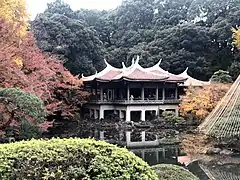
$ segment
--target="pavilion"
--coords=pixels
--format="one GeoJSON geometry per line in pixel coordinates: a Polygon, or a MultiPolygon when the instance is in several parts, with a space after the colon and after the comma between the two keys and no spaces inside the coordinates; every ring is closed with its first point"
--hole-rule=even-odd
{"type": "Polygon", "coordinates": [[[84,106],[86,111],[89,112],[90,117],[96,119],[103,119],[110,114],[115,114],[119,116],[119,118],[124,119],[127,121],[144,121],[149,118],[147,117],[160,115],[164,111],[174,111],[178,116],[178,106],[180,101],[179,90],[184,86],[189,84],[183,84],[191,79],[191,86],[201,86],[205,83],[199,83],[199,80],[195,80],[185,72],[181,75],[176,75],[164,70],[160,67],[161,60],[155,65],[148,68],[144,68],[139,65],[139,56],[137,59],[132,61],[132,65],[127,68],[123,62],[122,64],[122,68],[116,68],[112,66],[105,60],[106,68],[96,74],[86,77],[82,75],[82,79],[84,83],[85,88],[90,90],[91,94],[90,101],[84,106]]]}

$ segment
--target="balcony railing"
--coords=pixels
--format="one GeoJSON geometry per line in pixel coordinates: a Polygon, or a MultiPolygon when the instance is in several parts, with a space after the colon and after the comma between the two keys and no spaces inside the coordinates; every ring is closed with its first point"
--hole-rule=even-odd
{"type": "Polygon", "coordinates": [[[122,105],[127,104],[176,104],[180,103],[180,100],[178,99],[173,99],[157,100],[150,99],[144,100],[138,100],[132,99],[134,100],[90,100],[89,103],[94,104],[121,104],[119,105],[124,104],[122,105]]]}

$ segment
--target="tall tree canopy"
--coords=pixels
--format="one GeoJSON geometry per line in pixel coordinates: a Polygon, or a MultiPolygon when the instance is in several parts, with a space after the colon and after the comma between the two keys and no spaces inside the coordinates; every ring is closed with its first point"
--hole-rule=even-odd
{"type": "Polygon", "coordinates": [[[73,12],[69,6],[61,1],[57,1],[54,3],[48,4],[48,8],[44,13],[37,16],[35,21],[32,24],[33,31],[37,40],[38,46],[45,51],[60,55],[58,57],[64,60],[64,64],[72,73],[77,74],[83,73],[86,74],[94,73],[97,69],[101,69],[103,65],[103,45],[96,34],[95,30],[91,29],[87,24],[78,18],[77,13],[73,12]]]}
{"type": "Polygon", "coordinates": [[[75,73],[85,73],[94,71],[102,68],[101,63],[104,55],[107,60],[113,65],[120,67],[123,60],[129,66],[134,55],[141,55],[140,65],[149,66],[162,59],[162,67],[174,73],[180,73],[189,65],[190,74],[198,78],[205,80],[209,79],[213,73],[220,69],[227,70],[231,73],[234,69],[239,60],[232,50],[232,34],[231,29],[240,23],[239,17],[240,13],[240,5],[239,0],[162,0],[124,0],[121,5],[114,10],[107,11],[87,10],[81,9],[77,11],[72,11],[70,7],[59,0],[48,5],[48,8],[33,21],[32,26],[33,31],[37,39],[39,47],[44,50],[50,52],[60,55],[64,54],[65,60],[65,67],[75,73]]]}

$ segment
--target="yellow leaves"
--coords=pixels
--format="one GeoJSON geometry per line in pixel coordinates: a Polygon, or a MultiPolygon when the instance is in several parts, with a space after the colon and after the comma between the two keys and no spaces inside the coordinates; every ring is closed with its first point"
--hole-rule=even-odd
{"type": "Polygon", "coordinates": [[[26,33],[27,28],[28,24],[29,16],[27,12],[26,5],[26,0],[0,0],[0,18],[7,21],[8,22],[12,23],[16,26],[17,26],[19,30],[18,35],[23,38],[26,33]]]}
{"type": "Polygon", "coordinates": [[[24,67],[23,66],[23,62],[22,58],[14,56],[13,58],[13,62],[20,68],[24,67]]]}
{"type": "Polygon", "coordinates": [[[240,28],[238,27],[236,28],[232,28],[233,36],[232,34],[233,40],[233,45],[240,49],[240,28]]]}
{"type": "Polygon", "coordinates": [[[186,116],[190,115],[200,120],[204,119],[213,109],[217,104],[220,99],[224,96],[228,89],[229,89],[230,85],[226,84],[214,84],[200,88],[199,87],[193,88],[195,87],[189,87],[186,92],[185,96],[182,97],[182,101],[180,105],[180,113],[182,116],[186,116]]]}

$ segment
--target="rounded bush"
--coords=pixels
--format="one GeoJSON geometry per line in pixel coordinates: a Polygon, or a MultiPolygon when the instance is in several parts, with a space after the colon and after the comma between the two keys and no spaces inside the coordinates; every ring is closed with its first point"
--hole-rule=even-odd
{"type": "Polygon", "coordinates": [[[0,145],[0,180],[11,179],[26,179],[33,180],[31,179],[66,180],[72,179],[101,180],[123,179],[126,180],[158,180],[156,173],[144,161],[127,150],[108,143],[91,139],[80,139],[77,138],[73,139],[63,139],[37,140],[25,141],[8,144],[4,144],[0,145]]]}
{"type": "Polygon", "coordinates": [[[199,178],[198,178],[190,172],[182,167],[176,165],[166,164],[160,164],[158,165],[152,166],[152,169],[157,173],[158,177],[159,180],[199,180],[199,178]]]}

